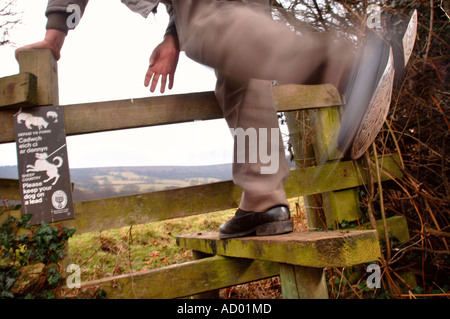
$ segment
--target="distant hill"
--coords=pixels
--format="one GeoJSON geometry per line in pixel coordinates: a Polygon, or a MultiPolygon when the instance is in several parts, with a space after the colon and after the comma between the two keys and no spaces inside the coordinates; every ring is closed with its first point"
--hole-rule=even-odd
{"type": "MultiPolygon", "coordinates": [[[[75,202],[100,199],[156,191],[216,182],[230,180],[232,179],[232,164],[218,164],[220,165],[198,166],[144,166],[85,168],[80,168],[70,169],[71,181],[74,185],[74,190],[73,197],[75,202]]],[[[18,175],[17,166],[0,166],[0,178],[14,179],[18,179],[18,175]]],[[[291,166],[294,162],[290,162],[291,166]]]]}
{"type": "MultiPolygon", "coordinates": [[[[71,182],[74,183],[74,201],[82,201],[128,195],[138,193],[155,191],[215,182],[233,179],[232,178],[231,164],[219,164],[221,165],[199,166],[159,166],[137,167],[113,167],[91,168],[80,168],[70,169],[71,177],[71,182]]],[[[0,169],[0,178],[14,179],[18,179],[18,172],[16,166],[2,166],[0,169]]]]}
{"type": "Polygon", "coordinates": [[[17,166],[0,166],[0,178],[13,179],[18,179],[18,175],[17,166]]]}

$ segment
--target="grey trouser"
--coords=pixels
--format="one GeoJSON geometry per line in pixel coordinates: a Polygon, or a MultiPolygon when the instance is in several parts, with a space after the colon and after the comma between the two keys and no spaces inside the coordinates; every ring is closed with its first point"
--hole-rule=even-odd
{"type": "MultiPolygon", "coordinates": [[[[324,81],[337,83],[345,65],[343,61],[349,58],[347,54],[334,55],[342,49],[327,41],[323,37],[305,36],[300,37],[285,26],[273,21],[265,8],[247,3],[255,1],[235,0],[224,1],[214,0],[173,0],[176,25],[182,50],[192,59],[215,69],[217,75],[216,96],[230,129],[241,128],[245,131],[250,128],[255,128],[260,142],[260,128],[267,131],[269,138],[271,130],[279,128],[277,114],[272,95],[272,79],[285,83],[294,83],[298,84],[324,81]],[[322,78],[313,78],[320,74],[322,78]]],[[[289,172],[289,165],[285,158],[284,147],[279,134],[278,141],[278,169],[273,173],[261,175],[261,168],[269,165],[258,157],[255,164],[251,159],[251,154],[247,154],[246,161],[237,160],[237,143],[235,138],[235,151],[233,165],[233,182],[244,190],[239,208],[249,211],[262,212],[274,206],[288,204],[284,188],[289,172]]],[[[267,154],[269,155],[274,140],[267,138],[267,154]]]]}

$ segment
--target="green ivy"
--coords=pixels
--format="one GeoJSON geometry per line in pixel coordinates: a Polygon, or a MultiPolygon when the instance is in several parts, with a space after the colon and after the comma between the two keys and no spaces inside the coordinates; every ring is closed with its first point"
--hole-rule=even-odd
{"type": "Polygon", "coordinates": [[[0,298],[13,298],[14,296],[10,289],[12,287],[20,273],[18,272],[16,267],[11,267],[13,268],[2,270],[4,269],[0,269],[0,298]]]}
{"type": "MultiPolygon", "coordinates": [[[[18,219],[9,214],[0,226],[0,298],[11,298],[15,297],[10,290],[20,273],[20,267],[32,264],[37,262],[42,263],[46,266],[47,271],[46,276],[47,282],[44,290],[37,296],[32,296],[28,295],[27,298],[55,298],[51,290],[57,287],[62,283],[62,277],[55,265],[65,257],[65,245],[69,238],[73,236],[75,229],[70,229],[61,225],[54,227],[48,223],[43,222],[36,228],[32,229],[30,224],[31,214],[23,215],[18,219]]],[[[12,210],[18,210],[21,205],[10,208],[8,207],[0,209],[0,216],[7,213],[12,210]]]]}

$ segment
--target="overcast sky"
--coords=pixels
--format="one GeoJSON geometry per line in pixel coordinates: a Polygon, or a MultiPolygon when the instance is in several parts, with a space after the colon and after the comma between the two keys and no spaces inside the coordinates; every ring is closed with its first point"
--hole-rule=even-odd
{"type": "MultiPolygon", "coordinates": [[[[75,31],[70,31],[64,45],[58,65],[59,77],[59,96],[61,105],[85,102],[103,101],[154,96],[143,84],[149,58],[153,49],[162,39],[168,20],[164,5],[160,5],[158,15],[150,16],[146,19],[131,11],[118,0],[91,0],[80,23],[75,31]]],[[[216,120],[174,125],[67,137],[68,145],[69,163],[72,168],[106,166],[175,165],[206,165],[232,162],[232,139],[224,120],[216,120]]],[[[17,47],[41,40],[44,38],[46,19],[44,13],[48,0],[18,0],[17,8],[21,13],[21,24],[16,26],[10,33],[10,37],[17,47]]],[[[174,94],[214,90],[215,78],[213,70],[193,62],[182,54],[177,71],[173,90],[165,94],[174,94]]],[[[14,47],[4,45],[0,50],[0,77],[19,73],[18,65],[14,57],[14,47]]],[[[15,144],[0,144],[0,166],[17,164],[15,144]]]]}

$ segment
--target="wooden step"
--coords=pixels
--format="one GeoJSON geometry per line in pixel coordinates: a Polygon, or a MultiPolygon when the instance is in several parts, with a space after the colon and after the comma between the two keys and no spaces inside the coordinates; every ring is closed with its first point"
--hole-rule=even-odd
{"type": "Polygon", "coordinates": [[[341,231],[319,232],[295,232],[288,234],[275,236],[247,237],[223,240],[218,238],[218,233],[198,233],[185,235],[177,237],[177,244],[182,247],[206,253],[232,257],[256,259],[307,267],[319,268],[330,267],[341,267],[355,265],[375,261],[381,256],[377,233],[374,229],[365,231],[341,231]]]}

